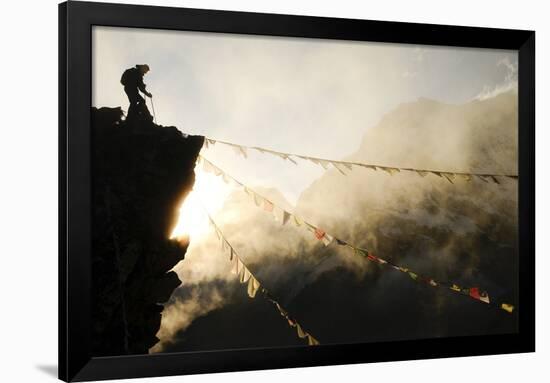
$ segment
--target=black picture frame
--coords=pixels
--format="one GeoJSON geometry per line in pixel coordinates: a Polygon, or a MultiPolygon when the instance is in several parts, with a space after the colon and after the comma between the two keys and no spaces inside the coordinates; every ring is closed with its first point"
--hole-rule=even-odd
{"type": "Polygon", "coordinates": [[[78,381],[281,368],[466,356],[531,352],[535,351],[535,197],[535,31],[530,31],[375,21],[223,11],[69,1],[59,4],[59,378],[66,381],[78,381]],[[519,330],[517,334],[490,335],[378,343],[339,345],[322,345],[318,347],[290,347],[282,349],[252,349],[109,357],[92,357],[90,333],[91,323],[90,301],[91,297],[91,141],[90,133],[91,79],[91,35],[93,25],[176,30],[180,30],[364,41],[507,49],[517,50],[519,58],[519,129],[519,282],[519,330]]]}

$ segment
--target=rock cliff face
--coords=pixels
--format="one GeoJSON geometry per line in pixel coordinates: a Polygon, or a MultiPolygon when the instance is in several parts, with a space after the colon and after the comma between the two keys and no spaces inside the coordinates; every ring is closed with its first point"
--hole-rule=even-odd
{"type": "Polygon", "coordinates": [[[178,217],[178,207],[191,189],[195,178],[194,171],[195,161],[205,138],[201,136],[186,136],[174,127],[162,127],[147,121],[128,122],[121,119],[122,115],[120,108],[92,108],[92,154],[93,193],[92,230],[93,244],[92,267],[93,295],[93,351],[95,356],[134,354],[145,354],[158,340],[155,335],[160,327],[162,303],[167,301],[175,288],[181,283],[175,272],[170,271],[185,255],[187,244],[168,239],[178,217]]]}

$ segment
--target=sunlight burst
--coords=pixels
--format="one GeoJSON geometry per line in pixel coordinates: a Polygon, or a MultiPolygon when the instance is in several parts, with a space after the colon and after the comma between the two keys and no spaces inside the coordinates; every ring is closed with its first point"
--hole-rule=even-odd
{"type": "Polygon", "coordinates": [[[204,208],[206,208],[210,214],[214,214],[221,209],[231,189],[218,177],[212,174],[203,172],[198,165],[195,169],[196,178],[193,188],[184,201],[179,210],[179,219],[170,237],[175,238],[187,236],[196,238],[207,233],[209,229],[209,220],[204,208]]]}

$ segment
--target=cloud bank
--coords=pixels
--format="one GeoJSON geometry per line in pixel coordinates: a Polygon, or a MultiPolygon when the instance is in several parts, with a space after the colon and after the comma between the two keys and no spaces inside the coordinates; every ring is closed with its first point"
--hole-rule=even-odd
{"type": "MultiPolygon", "coordinates": [[[[486,288],[494,299],[517,303],[517,182],[506,179],[498,185],[481,182],[458,180],[452,185],[444,179],[431,175],[422,178],[414,174],[390,175],[365,169],[355,169],[344,177],[335,170],[328,170],[302,193],[294,211],[350,243],[371,249],[381,256],[442,281],[452,281],[465,286],[486,288]]],[[[344,343],[512,332],[516,330],[517,316],[499,312],[472,300],[440,289],[433,289],[415,283],[400,273],[380,268],[336,245],[325,248],[307,232],[288,225],[282,226],[253,204],[244,193],[235,190],[215,218],[222,231],[253,272],[321,343],[344,343]]],[[[383,117],[378,125],[367,131],[356,152],[345,159],[392,165],[478,171],[515,172],[517,161],[516,123],[517,119],[517,95],[512,91],[489,99],[472,101],[461,105],[452,105],[424,99],[401,105],[383,117]]],[[[246,296],[246,289],[235,281],[228,260],[221,258],[218,240],[212,235],[205,238],[176,269],[184,283],[165,310],[161,332],[162,346],[153,351],[178,351],[226,348],[303,345],[274,309],[259,297],[252,300],[246,296]]],[[[290,205],[277,190],[258,188],[258,192],[291,210],[290,205]]]]}

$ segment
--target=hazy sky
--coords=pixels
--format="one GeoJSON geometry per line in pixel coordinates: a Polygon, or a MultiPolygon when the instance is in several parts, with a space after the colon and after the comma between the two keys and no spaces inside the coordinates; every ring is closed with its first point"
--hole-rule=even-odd
{"type": "MultiPolygon", "coordinates": [[[[516,79],[517,57],[515,52],[498,50],[445,48],[426,46],[221,34],[104,27],[93,27],[93,105],[128,108],[128,102],[119,81],[124,69],[146,62],[152,69],[144,78],[148,90],[153,93],[158,124],[175,127],[188,134],[197,134],[237,143],[339,160],[355,151],[366,130],[376,124],[383,115],[401,103],[424,97],[450,103],[459,103],[497,91],[516,79]]],[[[204,153],[213,161],[250,185],[276,186],[291,203],[295,202],[301,191],[323,172],[319,167],[307,163],[294,168],[270,156],[253,153],[249,161],[240,158],[230,149],[219,146],[204,153]]]]}

